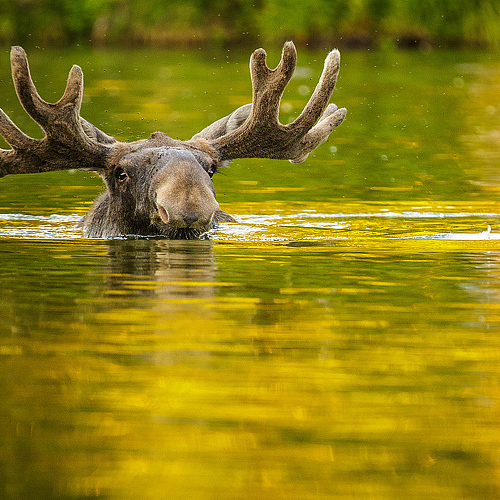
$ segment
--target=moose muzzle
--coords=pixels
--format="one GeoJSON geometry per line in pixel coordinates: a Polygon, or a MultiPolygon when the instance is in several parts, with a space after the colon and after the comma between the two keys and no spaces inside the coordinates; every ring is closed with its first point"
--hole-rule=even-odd
{"type": "Polygon", "coordinates": [[[207,228],[211,226],[215,213],[219,205],[215,197],[215,192],[211,178],[190,152],[175,150],[168,153],[165,166],[159,170],[154,179],[153,186],[158,213],[163,222],[168,226],[178,228],[190,228],[194,229],[207,228]]]}

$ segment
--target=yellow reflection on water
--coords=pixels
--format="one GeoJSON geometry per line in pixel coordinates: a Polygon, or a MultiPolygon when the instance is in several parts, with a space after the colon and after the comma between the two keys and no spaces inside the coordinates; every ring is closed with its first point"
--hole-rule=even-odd
{"type": "MultiPolygon", "coordinates": [[[[361,498],[400,499],[409,496],[454,499],[467,497],[470,491],[482,491],[480,498],[493,498],[498,490],[498,374],[498,330],[500,326],[498,243],[494,240],[391,239],[382,237],[404,219],[398,215],[345,219],[352,231],[347,239],[296,240],[229,242],[223,238],[196,242],[129,240],[99,242],[96,254],[88,241],[33,243],[10,240],[1,241],[7,274],[23,265],[33,281],[43,280],[45,295],[37,293],[38,307],[23,315],[22,303],[33,299],[22,282],[4,280],[4,287],[18,299],[2,298],[2,325],[16,335],[2,337],[4,408],[8,417],[2,425],[2,453],[15,466],[7,468],[6,483],[12,492],[36,490],[38,497],[177,498],[361,498]],[[78,254],[87,264],[75,270],[75,260],[58,257],[78,254]],[[378,238],[369,238],[361,227],[368,223],[378,238]]],[[[267,220],[270,234],[290,231],[288,224],[305,220],[304,212],[267,220]]],[[[438,217],[439,224],[459,224],[471,234],[479,222],[467,216],[462,221],[438,217]]],[[[410,217],[414,235],[427,232],[431,218],[410,217]]],[[[408,212],[408,207],[398,206],[394,214],[408,212]]],[[[325,231],[344,231],[342,225],[325,231]]]]}

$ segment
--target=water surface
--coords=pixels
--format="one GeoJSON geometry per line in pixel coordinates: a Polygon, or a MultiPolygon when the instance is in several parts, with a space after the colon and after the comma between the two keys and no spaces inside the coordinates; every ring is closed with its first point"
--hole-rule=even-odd
{"type": "MultiPolygon", "coordinates": [[[[266,160],[237,160],[214,179],[220,203],[239,222],[223,225],[202,241],[132,240],[85,240],[75,224],[103,187],[98,176],[75,171],[0,179],[0,388],[0,487],[2,498],[217,499],[425,499],[499,499],[499,458],[500,204],[497,165],[500,154],[500,66],[490,54],[461,52],[395,53],[345,52],[334,101],[350,110],[345,123],[302,165],[266,160]]],[[[87,83],[82,115],[121,140],[145,136],[156,129],[184,139],[250,99],[247,53],[117,52],[95,51],[51,52],[35,49],[29,54],[39,91],[47,100],[58,100],[70,65],[77,62],[84,68],[87,83]]],[[[320,72],[325,52],[299,52],[298,76],[292,80],[282,102],[283,123],[298,115],[320,72]]],[[[41,137],[14,99],[5,50],[0,60],[1,106],[25,132],[41,137]]],[[[270,64],[277,62],[278,52],[270,52],[270,64]]]]}

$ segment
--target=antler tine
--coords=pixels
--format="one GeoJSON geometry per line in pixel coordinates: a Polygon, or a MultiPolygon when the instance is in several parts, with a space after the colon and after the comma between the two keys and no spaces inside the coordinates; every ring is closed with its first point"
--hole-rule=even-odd
{"type": "Polygon", "coordinates": [[[317,121],[327,106],[335,87],[340,67],[340,55],[339,51],[335,49],[329,53],[325,61],[323,71],[319,81],[311,97],[300,115],[289,127],[305,128],[309,130],[317,121]]]}
{"type": "Polygon", "coordinates": [[[290,124],[282,125],[279,121],[279,104],[285,88],[292,76],[296,65],[296,51],[293,42],[287,42],[284,46],[281,61],[274,70],[269,69],[266,63],[266,52],[262,49],[257,49],[251,57],[250,65],[253,93],[253,102],[249,116],[239,128],[211,141],[221,161],[237,158],[264,158],[287,159],[294,163],[304,161],[312,150],[326,140],[331,131],[344,120],[346,113],[345,108],[337,109],[335,105],[327,106],[334,89],[340,65],[340,54],[336,49],[327,56],[321,77],[311,98],[298,118],[290,124]]]}
{"type": "Polygon", "coordinates": [[[11,50],[10,59],[11,62],[12,76],[17,95],[25,111],[39,124],[43,127],[47,120],[45,115],[50,112],[48,104],[40,97],[32,80],[26,54],[23,48],[15,45],[11,50]]]}
{"type": "MultiPolygon", "coordinates": [[[[31,138],[22,132],[10,119],[1,108],[0,110],[0,135],[4,138],[6,142],[14,148],[19,149],[26,148],[30,146],[30,145],[34,145],[37,141],[31,138]]],[[[0,151],[6,151],[1,149],[0,149],[0,151]]]]}
{"type": "Polygon", "coordinates": [[[11,59],[12,75],[17,95],[23,107],[28,114],[44,131],[45,137],[40,140],[30,138],[17,127],[4,112],[0,110],[0,133],[11,146],[12,150],[0,150],[0,177],[12,173],[31,173],[78,168],[97,170],[103,168],[104,160],[110,150],[110,146],[115,140],[103,133],[79,116],[83,94],[83,72],[78,65],[73,66],[69,74],[64,94],[57,103],[51,104],[42,99],[38,93],[31,77],[26,52],[20,47],[16,46],[11,49],[11,59]]]}
{"type": "Polygon", "coordinates": [[[289,41],[284,45],[280,62],[274,70],[269,69],[266,62],[267,55],[264,49],[257,49],[252,55],[250,61],[250,67],[253,90],[253,102],[254,110],[252,114],[256,116],[260,112],[272,112],[277,119],[279,111],[279,103],[286,86],[292,77],[296,67],[297,55],[293,42],[289,41]]]}

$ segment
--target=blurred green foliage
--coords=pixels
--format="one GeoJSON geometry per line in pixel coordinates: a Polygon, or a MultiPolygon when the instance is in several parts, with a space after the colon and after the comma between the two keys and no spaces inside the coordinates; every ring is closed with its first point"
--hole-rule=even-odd
{"type": "Polygon", "coordinates": [[[471,46],[498,46],[500,38],[500,0],[253,0],[152,0],[15,0],[1,0],[0,5],[0,43],[15,44],[71,45],[77,43],[91,43],[97,45],[162,45],[211,43],[218,45],[260,41],[268,43],[280,43],[287,38],[292,38],[300,44],[316,45],[333,41],[340,46],[471,46]]]}

